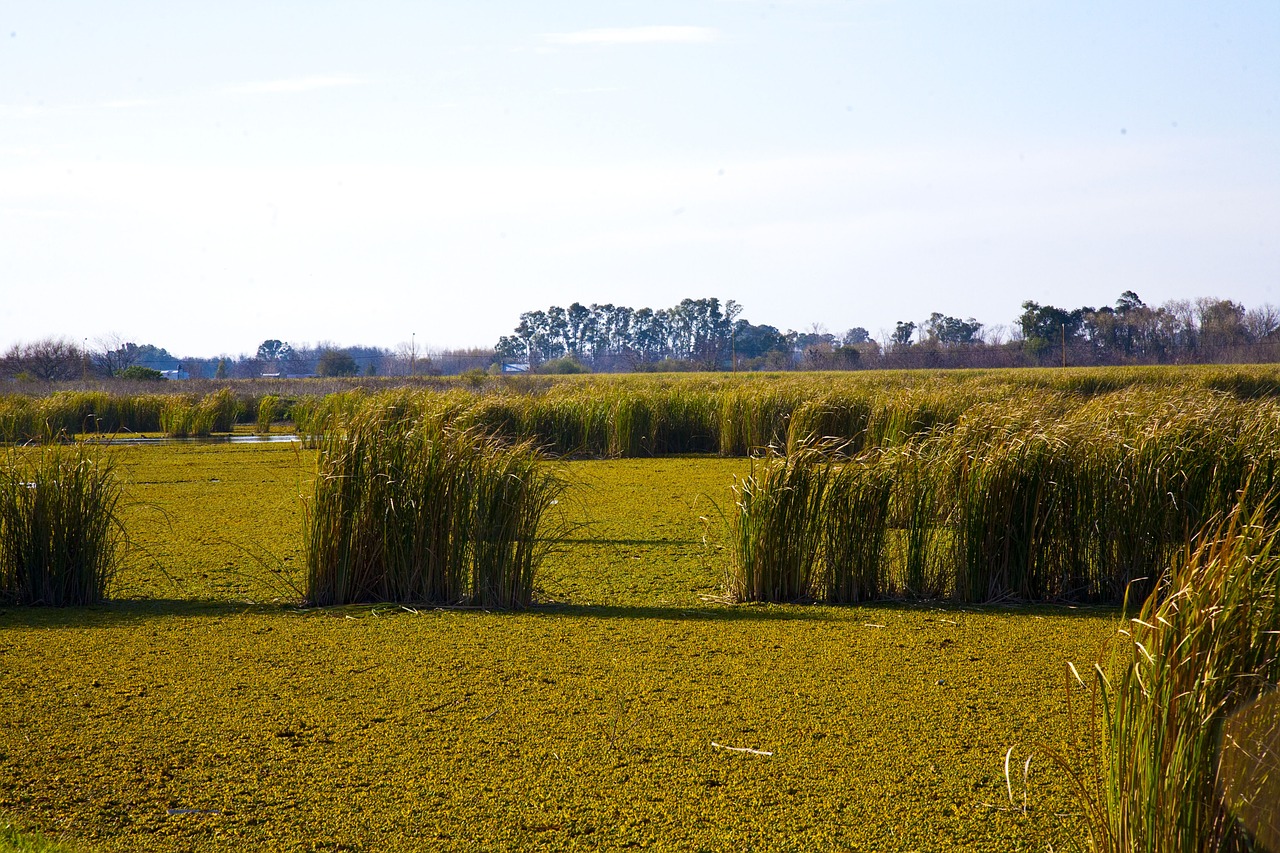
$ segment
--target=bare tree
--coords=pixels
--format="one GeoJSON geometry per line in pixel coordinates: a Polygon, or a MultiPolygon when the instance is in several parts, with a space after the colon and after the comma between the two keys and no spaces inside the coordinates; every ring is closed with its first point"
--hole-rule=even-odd
{"type": "Polygon", "coordinates": [[[0,360],[0,372],[13,376],[25,374],[35,379],[46,381],[62,381],[81,378],[87,370],[87,354],[82,348],[66,338],[48,338],[23,344],[14,344],[0,360]]]}
{"type": "Polygon", "coordinates": [[[95,348],[88,353],[97,371],[107,376],[113,376],[136,363],[139,357],[140,349],[136,343],[125,340],[119,333],[113,332],[95,339],[95,348]]]}
{"type": "Polygon", "coordinates": [[[1280,310],[1268,302],[1248,310],[1244,317],[1244,324],[1250,341],[1262,341],[1267,339],[1280,329],[1280,310]]]}

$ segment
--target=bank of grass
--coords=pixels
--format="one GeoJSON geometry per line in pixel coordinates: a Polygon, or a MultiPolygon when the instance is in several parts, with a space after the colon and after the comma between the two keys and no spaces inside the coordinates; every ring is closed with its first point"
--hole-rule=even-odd
{"type": "MultiPolygon", "coordinates": [[[[858,597],[942,596],[958,602],[1041,601],[1118,604],[1127,596],[1140,602],[1188,548],[1204,525],[1231,512],[1243,499],[1246,510],[1275,486],[1280,466],[1280,409],[1269,403],[1235,400],[1214,392],[1175,390],[1155,395],[1128,390],[1108,393],[1070,409],[1053,400],[966,404],[954,421],[873,445],[843,436],[791,438],[789,453],[772,452],[740,486],[733,515],[736,534],[729,590],[743,600],[845,599],[851,594],[849,572],[857,572],[858,597]],[[826,576],[810,569],[820,561],[827,566],[826,576]]],[[[1273,504],[1264,504],[1267,525],[1280,521],[1273,504]]]]}
{"type": "Polygon", "coordinates": [[[725,534],[711,500],[727,504],[733,477],[749,473],[749,461],[706,457],[575,462],[567,466],[573,486],[563,501],[579,526],[546,562],[533,608],[515,613],[373,606],[304,610],[272,604],[270,588],[300,581],[299,508],[315,464],[312,452],[268,446],[117,448],[137,555],[120,577],[121,602],[75,611],[6,608],[0,615],[0,808],[33,828],[65,832],[89,850],[357,849],[422,850],[621,848],[976,850],[1058,849],[1080,829],[1065,781],[1033,764],[1028,811],[1010,807],[1002,768],[1007,748],[1026,753],[1066,736],[1062,662],[1091,658],[1114,627],[1115,612],[1059,608],[985,609],[897,604],[859,607],[722,605],[721,569],[725,534]],[[275,551],[277,562],[250,558],[275,551]]]}
{"type": "Polygon", "coordinates": [[[255,421],[266,397],[276,397],[275,415],[309,436],[324,425],[324,416],[354,399],[398,388],[451,402],[463,421],[498,430],[507,438],[529,439],[556,453],[626,456],[703,452],[740,455],[818,434],[841,435],[860,447],[897,445],[937,428],[951,426],[978,404],[1039,402],[1041,416],[1054,410],[1065,411],[1095,398],[1127,390],[1158,398],[1187,393],[1210,393],[1242,401],[1268,402],[1280,397],[1280,370],[1273,366],[1225,367],[1173,367],[755,374],[707,374],[475,377],[190,381],[172,382],[139,394],[133,385],[108,383],[86,387],[8,385],[0,396],[0,441],[21,441],[52,433],[156,432],[167,426],[198,435],[208,421],[200,410],[205,401],[231,395],[234,409],[219,409],[213,432],[229,431],[224,413],[231,411],[231,424],[255,421]]]}

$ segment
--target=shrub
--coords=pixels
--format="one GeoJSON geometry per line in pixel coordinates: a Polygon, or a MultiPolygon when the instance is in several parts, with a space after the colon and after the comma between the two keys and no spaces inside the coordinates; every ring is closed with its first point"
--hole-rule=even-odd
{"type": "Polygon", "coordinates": [[[115,374],[117,378],[133,381],[156,381],[163,380],[164,376],[161,371],[139,365],[132,365],[119,371],[115,374]]]}
{"type": "Polygon", "coordinates": [[[549,360],[539,365],[538,372],[545,374],[576,374],[589,373],[590,369],[571,356],[549,360]]]}
{"type": "Polygon", "coordinates": [[[11,449],[0,472],[0,599],[14,603],[59,606],[92,604],[103,599],[118,566],[118,557],[123,533],[116,512],[121,493],[109,457],[82,444],[63,446],[51,444],[28,450],[11,449]]]}

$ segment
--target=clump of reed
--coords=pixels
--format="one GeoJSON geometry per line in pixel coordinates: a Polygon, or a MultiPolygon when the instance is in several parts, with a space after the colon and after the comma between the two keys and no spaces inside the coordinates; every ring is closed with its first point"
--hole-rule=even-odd
{"type": "Polygon", "coordinates": [[[358,411],[369,397],[364,390],[359,387],[345,391],[332,393],[319,397],[310,397],[297,400],[291,410],[295,432],[302,437],[303,443],[309,450],[319,447],[330,427],[358,411]]]}
{"type": "Polygon", "coordinates": [[[165,434],[172,437],[183,438],[193,436],[208,436],[213,430],[213,413],[206,409],[201,409],[196,401],[187,396],[175,396],[166,401],[160,415],[160,427],[165,434]]]}
{"type": "MultiPolygon", "coordinates": [[[[1280,474],[1280,411],[1273,403],[1242,403],[1221,395],[1105,395],[1081,407],[1054,392],[1020,406],[1005,400],[999,406],[974,406],[950,423],[945,418],[918,431],[840,440],[821,424],[831,414],[830,400],[792,415],[790,465],[816,465],[815,476],[849,478],[848,493],[833,487],[826,499],[805,504],[821,531],[823,565],[859,565],[853,576],[827,571],[820,586],[834,600],[897,596],[949,597],[962,602],[1023,601],[1119,602],[1126,593],[1144,597],[1202,524],[1273,485],[1280,474]]],[[[739,521],[752,537],[737,544],[759,551],[766,540],[784,542],[805,526],[798,518],[770,514],[766,493],[781,462],[775,458],[737,500],[739,521]]],[[[827,427],[855,423],[846,413],[825,422],[827,427]]],[[[739,566],[755,559],[744,551],[734,559],[739,566]]],[[[916,405],[907,401],[898,411],[910,412],[916,405]]]]}
{"type": "Polygon", "coordinates": [[[826,600],[836,603],[853,603],[878,599],[889,590],[885,556],[889,528],[892,482],[885,468],[872,461],[854,460],[839,467],[830,478],[826,491],[822,535],[823,586],[826,600]]]}
{"type": "Polygon", "coordinates": [[[46,444],[35,448],[9,449],[0,472],[0,600],[17,604],[60,606],[93,604],[103,599],[118,567],[123,531],[117,513],[121,492],[109,455],[79,443],[70,445],[46,444]]]}
{"type": "Polygon", "coordinates": [[[727,581],[728,594],[736,600],[786,602],[812,598],[817,590],[816,568],[822,543],[825,497],[833,476],[833,465],[819,449],[807,445],[787,455],[774,452],[746,477],[737,481],[733,487],[735,510],[730,520],[731,561],[727,581]]]}
{"type": "Polygon", "coordinates": [[[748,456],[767,453],[769,448],[787,448],[789,425],[793,413],[800,405],[802,398],[794,387],[771,384],[762,386],[744,386],[724,391],[720,394],[719,419],[719,453],[729,456],[748,456]]]}
{"type": "Polygon", "coordinates": [[[161,430],[171,437],[207,436],[216,433],[230,433],[243,411],[243,405],[229,388],[222,388],[198,398],[191,395],[178,395],[166,397],[159,419],[161,430]]]}
{"type": "Polygon", "coordinates": [[[117,394],[100,391],[57,391],[45,397],[36,398],[19,395],[0,396],[0,441],[11,443],[32,440],[40,440],[49,435],[66,435],[154,431],[160,428],[161,411],[171,397],[163,394],[117,394]]]}
{"type": "Polygon", "coordinates": [[[230,433],[243,411],[243,405],[230,388],[221,388],[202,397],[198,405],[202,418],[207,418],[211,425],[211,431],[219,433],[230,433]]]}
{"type": "Polygon", "coordinates": [[[1099,851],[1242,851],[1260,849],[1256,843],[1280,841],[1280,811],[1275,778],[1267,779],[1266,770],[1277,766],[1276,692],[1280,677],[1280,532],[1266,511],[1268,500],[1242,503],[1221,522],[1211,526],[1152,593],[1122,631],[1111,667],[1095,666],[1088,744],[1081,761],[1058,757],[1070,773],[1083,804],[1093,848],[1099,851]]]}
{"type": "Polygon", "coordinates": [[[264,395],[259,399],[256,411],[256,433],[264,436],[271,432],[272,423],[277,419],[280,401],[276,395],[264,395]]]}
{"type": "Polygon", "coordinates": [[[617,457],[655,456],[684,453],[715,453],[719,448],[719,430],[716,397],[705,388],[690,387],[680,388],[658,387],[641,391],[623,387],[614,396],[609,419],[609,455],[617,457]]]}
{"type": "Polygon", "coordinates": [[[317,606],[372,601],[423,602],[505,608],[528,606],[532,599],[536,571],[554,536],[547,533],[548,515],[564,488],[529,443],[510,443],[479,430],[451,425],[440,411],[414,395],[373,396],[353,414],[331,421],[320,444],[318,477],[308,511],[306,545],[308,571],[307,600],[317,606]]]}

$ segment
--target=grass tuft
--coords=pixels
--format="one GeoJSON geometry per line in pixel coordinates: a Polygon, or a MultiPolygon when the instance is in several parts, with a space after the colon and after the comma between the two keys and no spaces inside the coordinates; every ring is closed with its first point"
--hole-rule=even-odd
{"type": "Polygon", "coordinates": [[[833,476],[833,465],[820,449],[806,445],[785,456],[774,452],[759,464],[758,469],[734,484],[736,512],[732,515],[730,536],[732,557],[727,585],[729,596],[740,601],[790,602],[812,598],[816,592],[818,579],[815,571],[822,542],[825,495],[833,476]]]}

